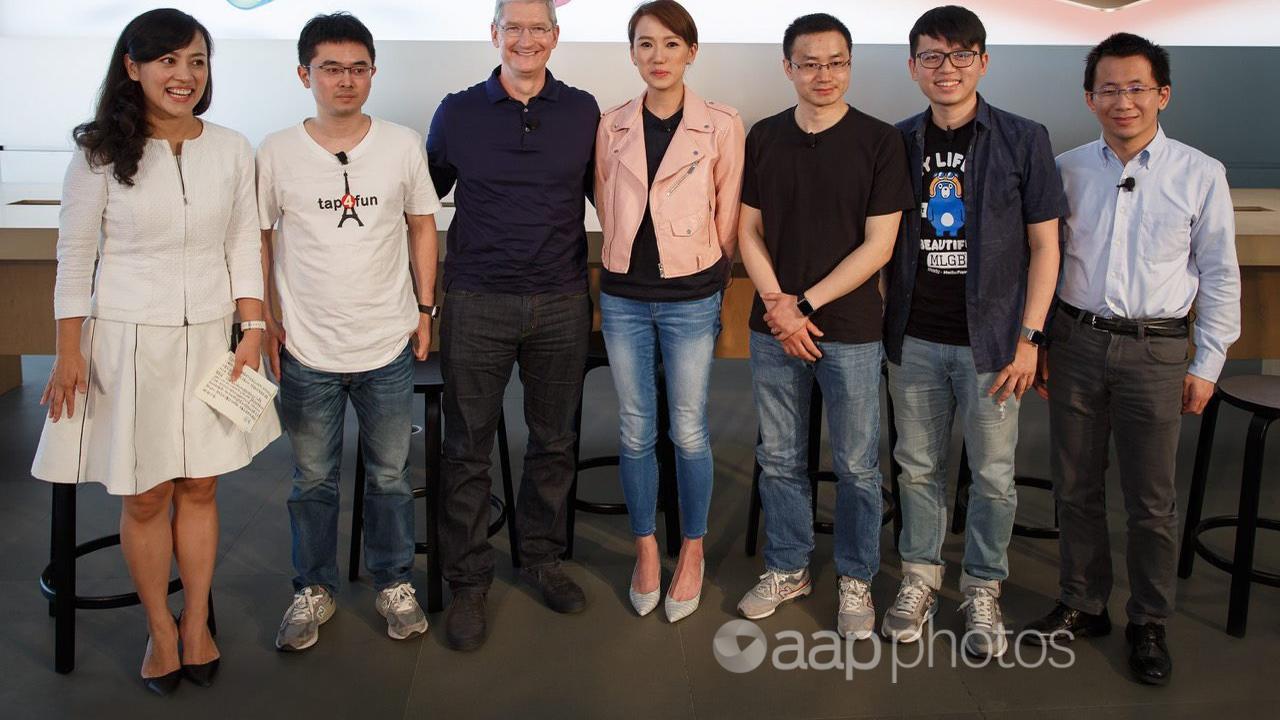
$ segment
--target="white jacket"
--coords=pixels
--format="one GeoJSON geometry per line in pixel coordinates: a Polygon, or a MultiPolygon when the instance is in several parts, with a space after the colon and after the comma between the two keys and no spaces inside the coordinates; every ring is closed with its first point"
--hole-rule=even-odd
{"type": "Polygon", "coordinates": [[[234,312],[234,298],[262,298],[263,284],[255,193],[254,156],[248,140],[232,130],[205,121],[202,135],[184,142],[180,159],[173,155],[166,140],[148,139],[132,187],[116,182],[109,166],[91,168],[83,152],[75,152],[64,179],[57,253],[58,263],[54,302],[55,318],[91,316],[101,319],[153,325],[177,326],[207,322],[234,312]]]}

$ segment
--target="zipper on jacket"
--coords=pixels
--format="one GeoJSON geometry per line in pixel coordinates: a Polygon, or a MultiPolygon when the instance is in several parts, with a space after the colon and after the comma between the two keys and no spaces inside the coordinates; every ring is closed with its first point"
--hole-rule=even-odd
{"type": "Polygon", "coordinates": [[[179,178],[183,204],[183,241],[181,271],[181,279],[183,291],[183,326],[189,325],[187,311],[187,285],[186,280],[187,226],[188,222],[187,211],[189,203],[186,191],[184,174],[182,168],[182,155],[180,152],[174,156],[179,178]]]}
{"type": "Polygon", "coordinates": [[[673,193],[681,186],[685,180],[695,172],[700,160],[695,160],[689,168],[688,171],[681,175],[674,185],[668,189],[665,195],[666,198],[670,198],[673,193]]]}

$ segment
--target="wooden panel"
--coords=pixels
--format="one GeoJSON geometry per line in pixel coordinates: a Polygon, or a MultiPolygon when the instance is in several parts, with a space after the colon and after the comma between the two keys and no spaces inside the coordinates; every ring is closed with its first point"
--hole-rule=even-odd
{"type": "Polygon", "coordinates": [[[0,355],[0,395],[20,386],[22,382],[21,357],[16,355],[0,355]]]}
{"type": "Polygon", "coordinates": [[[1242,291],[1242,330],[1240,339],[1230,347],[1228,354],[1229,359],[1260,358],[1280,358],[1280,267],[1241,267],[1242,291]]]}
{"type": "Polygon", "coordinates": [[[56,269],[55,262],[2,262],[0,266],[0,301],[0,354],[9,355],[32,354],[53,354],[55,350],[55,325],[53,319],[53,292],[56,269]]]}

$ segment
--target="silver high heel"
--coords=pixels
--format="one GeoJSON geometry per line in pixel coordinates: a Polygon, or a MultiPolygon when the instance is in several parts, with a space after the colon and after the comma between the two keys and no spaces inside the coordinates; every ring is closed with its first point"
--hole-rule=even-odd
{"type": "Polygon", "coordinates": [[[638,616],[643,617],[650,613],[657,607],[661,591],[661,584],[659,581],[659,587],[651,592],[645,593],[640,593],[635,590],[634,585],[629,585],[629,595],[630,601],[638,616]]]}
{"type": "Polygon", "coordinates": [[[700,563],[700,587],[699,594],[690,600],[678,601],[671,598],[669,589],[664,604],[665,612],[670,623],[674,623],[692,614],[699,607],[701,592],[701,580],[705,575],[705,559],[700,563]]]}

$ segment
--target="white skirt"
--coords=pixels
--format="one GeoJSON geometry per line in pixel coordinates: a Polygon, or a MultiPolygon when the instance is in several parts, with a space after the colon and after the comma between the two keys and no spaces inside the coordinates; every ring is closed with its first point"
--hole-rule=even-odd
{"type": "Polygon", "coordinates": [[[217,476],[247,466],[254,456],[282,433],[275,407],[269,407],[250,432],[244,432],[195,396],[196,386],[229,351],[232,320],[229,316],[206,323],[178,327],[143,325],[88,318],[82,326],[81,348],[87,360],[88,393],[77,395],[75,416],[53,422],[46,417],[31,473],[38,479],[60,483],[99,482],[113,495],[137,495],[173,479],[217,476]]]}

